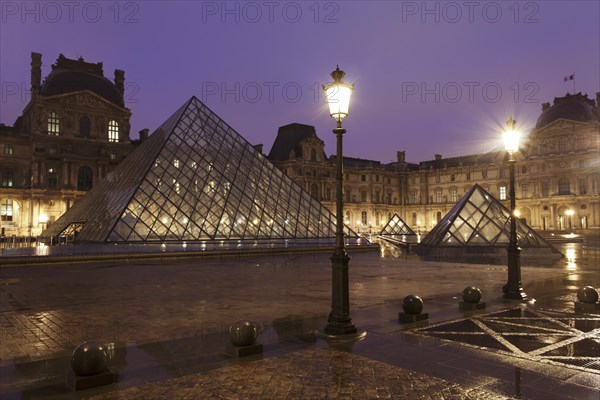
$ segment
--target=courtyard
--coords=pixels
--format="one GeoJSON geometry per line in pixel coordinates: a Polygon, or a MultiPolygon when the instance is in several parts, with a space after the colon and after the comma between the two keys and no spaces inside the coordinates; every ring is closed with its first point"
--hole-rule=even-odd
{"type": "Polygon", "coordinates": [[[566,243],[559,246],[568,257],[551,266],[523,266],[523,286],[534,300],[527,303],[503,300],[501,287],[506,282],[506,265],[426,262],[384,246],[380,252],[352,252],[350,264],[351,315],[356,326],[367,331],[367,338],[352,344],[330,344],[313,334],[325,325],[330,308],[331,268],[328,253],[273,254],[261,256],[206,257],[176,261],[167,259],[124,260],[1,267],[1,395],[3,399],[35,398],[160,399],[235,398],[485,398],[598,399],[600,378],[599,317],[593,314],[574,314],[573,303],[579,286],[600,286],[598,267],[598,244],[591,240],[581,243],[566,243]],[[118,375],[116,384],[75,393],[66,388],[65,379],[72,350],[86,339],[105,343],[110,353],[110,368],[118,375]],[[229,326],[244,319],[255,322],[259,329],[258,342],[264,344],[264,354],[240,359],[227,358],[224,353],[229,326]],[[408,293],[422,296],[429,321],[415,324],[398,324],[402,300],[408,293]],[[464,314],[457,307],[464,287],[479,286],[487,309],[464,314]]]}

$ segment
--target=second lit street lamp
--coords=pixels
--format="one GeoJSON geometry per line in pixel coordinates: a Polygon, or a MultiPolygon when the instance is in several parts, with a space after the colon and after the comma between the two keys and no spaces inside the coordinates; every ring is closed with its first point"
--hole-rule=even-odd
{"type": "Polygon", "coordinates": [[[364,337],[367,332],[359,332],[350,319],[348,266],[350,259],[344,245],[343,191],[343,134],[347,132],[342,126],[342,121],[348,114],[350,99],[354,86],[346,84],[341,80],[345,74],[338,66],[331,74],[333,82],[323,87],[329,107],[331,117],[336,120],[337,126],[333,131],[337,138],[337,151],[336,160],[337,164],[336,181],[336,239],[334,253],[331,258],[332,264],[332,306],[327,325],[323,331],[327,338],[346,338],[350,339],[364,337]]]}
{"type": "Polygon", "coordinates": [[[509,129],[504,132],[504,139],[505,149],[508,155],[508,159],[510,171],[509,193],[510,199],[510,233],[508,249],[508,282],[503,286],[504,298],[511,299],[526,300],[528,297],[523,288],[521,282],[520,249],[517,242],[516,219],[515,211],[516,207],[515,190],[515,155],[519,149],[520,132],[515,129],[516,123],[514,119],[510,118],[507,123],[509,129]]]}

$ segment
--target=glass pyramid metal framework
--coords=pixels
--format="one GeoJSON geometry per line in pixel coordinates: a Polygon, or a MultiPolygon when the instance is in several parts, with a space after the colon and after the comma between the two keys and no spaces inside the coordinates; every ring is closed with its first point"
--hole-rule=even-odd
{"type": "MultiPolygon", "coordinates": [[[[496,199],[479,185],[475,184],[432,230],[423,239],[418,248],[420,254],[426,254],[436,248],[463,247],[469,247],[476,246],[490,248],[508,248],[510,232],[510,211],[496,199]]],[[[524,249],[531,248],[547,248],[554,253],[561,254],[541,236],[521,220],[517,220],[517,238],[519,246],[524,249]]]]}
{"type": "MultiPolygon", "coordinates": [[[[125,242],[129,243],[244,240],[275,242],[282,241],[310,241],[335,237],[335,216],[270,162],[246,140],[195,97],[192,97],[101,182],[45,231],[42,236],[45,240],[63,235],[73,235],[77,242],[125,242]]],[[[358,236],[347,227],[344,231],[350,239],[358,236]]]]}
{"type": "Polygon", "coordinates": [[[394,214],[388,223],[387,223],[379,234],[379,236],[388,236],[411,235],[416,235],[414,231],[402,220],[398,214],[394,214]]]}

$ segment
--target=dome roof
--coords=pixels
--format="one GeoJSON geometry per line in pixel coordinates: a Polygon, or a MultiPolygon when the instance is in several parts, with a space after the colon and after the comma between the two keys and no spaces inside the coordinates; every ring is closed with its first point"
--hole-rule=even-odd
{"type": "Polygon", "coordinates": [[[65,57],[61,54],[58,59],[56,64],[52,65],[52,71],[46,78],[40,89],[40,94],[44,96],[50,96],[57,95],[85,90],[89,90],[109,101],[121,107],[124,107],[123,97],[114,83],[104,77],[102,70],[102,63],[93,64],[85,62],[81,57],[79,60],[72,60],[65,57]]]}
{"type": "Polygon", "coordinates": [[[564,97],[554,99],[554,104],[543,111],[537,120],[536,124],[536,128],[541,128],[559,119],[565,119],[583,122],[589,122],[597,119],[594,100],[590,99],[585,95],[579,93],[574,95],[568,94],[564,97]]]}

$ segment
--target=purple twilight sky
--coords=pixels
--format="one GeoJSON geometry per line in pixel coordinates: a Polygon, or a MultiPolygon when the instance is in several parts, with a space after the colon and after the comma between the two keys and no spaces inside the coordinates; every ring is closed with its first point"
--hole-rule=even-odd
{"type": "Polygon", "coordinates": [[[320,85],[331,80],[329,74],[338,63],[347,73],[345,81],[356,84],[349,116],[345,122],[345,155],[389,162],[395,160],[397,150],[406,150],[408,161],[415,162],[432,159],[437,152],[447,157],[499,149],[499,134],[505,120],[512,114],[524,132],[534,126],[542,104],[575,89],[593,97],[600,88],[600,1],[416,1],[254,1],[74,1],[1,1],[0,76],[2,87],[0,122],[12,125],[29,99],[30,51],[43,53],[43,76],[47,75],[59,54],[92,62],[104,62],[104,74],[112,80],[115,67],[126,71],[126,106],[132,110],[132,139],[142,127],[153,130],[191,96],[197,96],[252,143],[263,143],[265,152],[270,150],[279,126],[294,122],[315,125],[318,134],[326,143],[326,154],[334,153],[333,120],[328,116],[320,85]],[[574,73],[575,81],[563,80],[574,73]]]}

